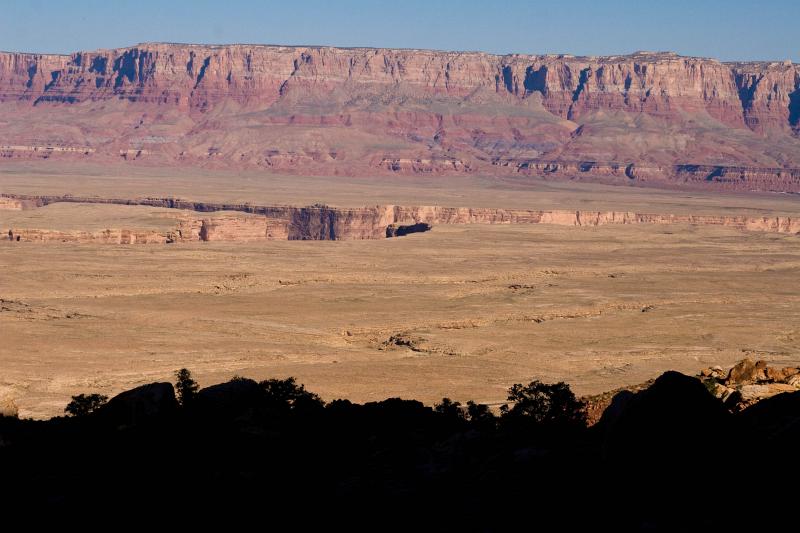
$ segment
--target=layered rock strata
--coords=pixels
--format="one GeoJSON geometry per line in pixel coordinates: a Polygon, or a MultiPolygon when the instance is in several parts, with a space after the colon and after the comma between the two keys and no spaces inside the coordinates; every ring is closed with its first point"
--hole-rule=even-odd
{"type": "Polygon", "coordinates": [[[492,163],[497,166],[511,168],[517,172],[523,174],[566,179],[585,179],[612,184],[617,183],[660,184],[679,183],[689,188],[698,188],[711,185],[728,190],[747,191],[800,191],[800,169],[763,168],[734,166],[685,164],[673,165],[642,165],[631,163],[584,161],[511,160],[505,159],[498,159],[492,163]]]}
{"type": "Polygon", "coordinates": [[[680,215],[609,211],[532,210],[485,208],[458,208],[435,206],[399,206],[389,205],[359,208],[343,208],[320,205],[302,207],[194,202],[170,198],[112,199],[92,197],[1,195],[2,199],[12,206],[14,201],[24,202],[28,205],[43,206],[60,202],[140,205],[203,213],[228,212],[210,217],[183,217],[173,231],[163,233],[108,230],[92,234],[85,233],[72,237],[42,230],[8,229],[8,240],[51,240],[112,242],[123,243],[229,240],[242,241],[267,240],[327,240],[378,239],[427,230],[438,224],[550,224],[572,226],[587,226],[645,224],[664,225],[679,224],[723,226],[741,230],[800,234],[800,217],[762,217],[727,215],[680,215]]]}
{"type": "Polygon", "coordinates": [[[644,52],[621,56],[585,57],[386,49],[236,45],[215,46],[151,43],[127,48],[79,52],[67,56],[0,52],[0,124],[0,158],[70,158],[100,162],[111,159],[169,164],[268,168],[282,171],[364,175],[378,173],[427,174],[481,172],[521,172],[560,178],[624,179],[634,183],[800,192],[800,67],[790,62],[723,63],[712,59],[644,52]]]}
{"type": "Polygon", "coordinates": [[[641,52],[625,56],[577,57],[566,55],[494,55],[477,52],[253,45],[216,46],[151,43],[126,48],[59,55],[0,52],[0,102],[15,101],[73,103],[117,99],[204,109],[228,99],[241,104],[268,106],[299,88],[329,95],[341,88],[354,96],[383,89],[404,88],[416,93],[466,98],[481,88],[522,100],[537,92],[549,112],[570,120],[593,110],[602,108],[669,116],[682,112],[703,111],[727,125],[762,130],[789,130],[798,126],[798,95],[800,69],[790,62],[722,63],[713,59],[684,57],[671,53],[641,52]]]}

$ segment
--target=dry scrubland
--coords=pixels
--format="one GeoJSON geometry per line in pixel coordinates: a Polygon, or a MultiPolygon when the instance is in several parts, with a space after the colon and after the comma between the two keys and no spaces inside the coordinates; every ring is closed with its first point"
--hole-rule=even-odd
{"type": "MultiPolygon", "coordinates": [[[[201,243],[166,245],[122,245],[1,242],[0,250],[0,392],[14,396],[23,416],[43,417],[60,413],[72,393],[95,391],[110,394],[143,383],[171,378],[172,370],[188,366],[205,385],[239,374],[255,378],[294,376],[327,399],[346,397],[359,401],[398,396],[431,402],[444,396],[494,403],[503,400],[508,385],[532,379],[569,381],[578,393],[593,393],[647,380],[670,368],[692,373],[714,364],[733,364],[745,355],[774,361],[776,365],[800,364],[800,236],[744,232],[722,227],[660,226],[471,226],[437,226],[429,233],[388,240],[323,242],[201,243]]],[[[545,208],[634,209],[659,213],[796,214],[797,199],[790,196],[732,196],[581,185],[465,178],[431,178],[432,186],[420,191],[420,177],[392,181],[218,174],[165,176],[145,168],[123,175],[55,172],[56,166],[43,166],[25,174],[20,168],[6,167],[0,173],[0,192],[118,196],[174,195],[197,200],[249,200],[255,203],[327,203],[346,206],[393,203],[545,208]]],[[[39,216],[46,224],[70,227],[121,223],[168,224],[168,210],[99,205],[78,213],[62,204],[0,217],[39,216]]]]}

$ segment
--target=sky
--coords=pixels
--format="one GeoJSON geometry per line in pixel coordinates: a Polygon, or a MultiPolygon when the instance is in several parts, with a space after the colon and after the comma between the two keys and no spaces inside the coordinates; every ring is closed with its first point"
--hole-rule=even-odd
{"type": "Polygon", "coordinates": [[[800,0],[551,0],[545,1],[531,0],[396,0],[392,1],[330,0],[261,0],[0,0],[0,50],[59,53],[128,46],[142,42],[227,43],[354,46],[483,51],[494,53],[565,53],[577,55],[608,55],[628,53],[639,50],[673,51],[683,55],[714,57],[723,60],[792,60],[800,63],[800,0]]]}

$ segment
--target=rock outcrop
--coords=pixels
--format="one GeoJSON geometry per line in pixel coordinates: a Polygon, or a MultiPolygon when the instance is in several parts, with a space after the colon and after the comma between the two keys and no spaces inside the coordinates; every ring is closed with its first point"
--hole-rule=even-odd
{"type": "Polygon", "coordinates": [[[122,229],[110,229],[92,232],[88,231],[64,231],[45,229],[11,228],[4,234],[4,238],[16,242],[53,242],[76,243],[123,244],[164,244],[171,241],[171,235],[155,231],[122,229]]]}
{"type": "Polygon", "coordinates": [[[111,159],[211,166],[261,167],[290,172],[369,175],[377,173],[432,174],[489,171],[496,173],[524,172],[556,178],[586,177],[646,184],[788,191],[800,191],[800,67],[789,62],[724,63],[711,59],[645,52],[622,56],[586,57],[381,49],[244,45],[215,46],[150,43],[120,49],[79,52],[69,55],[0,53],[0,118],[13,119],[0,135],[0,158],[70,158],[99,162],[111,159]]]}
{"type": "Polygon", "coordinates": [[[738,215],[678,215],[609,211],[533,210],[487,208],[458,208],[435,206],[402,206],[388,205],[358,208],[347,208],[318,205],[304,207],[194,202],[170,198],[121,199],[67,196],[28,196],[4,194],[0,198],[12,202],[24,202],[29,206],[44,206],[58,202],[134,205],[168,208],[185,211],[177,220],[174,230],[164,231],[124,229],[93,232],[69,232],[44,229],[0,228],[5,241],[41,241],[92,242],[122,244],[166,243],[195,241],[330,240],[379,239],[428,230],[436,224],[548,224],[572,226],[589,226],[647,224],[660,225],[681,224],[731,227],[739,230],[795,234],[800,233],[800,217],[757,217],[738,215]],[[214,213],[203,218],[196,213],[214,213]]]}
{"type": "Polygon", "coordinates": [[[263,399],[265,394],[263,388],[254,380],[243,378],[235,378],[230,381],[210,386],[202,389],[198,392],[193,406],[201,416],[215,418],[227,416],[234,418],[242,415],[255,406],[263,399]]]}
{"type": "Polygon", "coordinates": [[[169,383],[162,382],[143,385],[123,392],[114,397],[99,409],[97,415],[115,426],[132,426],[168,416],[174,413],[178,407],[173,386],[169,383]]]}
{"type": "Polygon", "coordinates": [[[756,361],[746,358],[731,368],[727,373],[718,367],[703,370],[699,376],[711,393],[723,402],[731,410],[736,412],[741,411],[765,399],[787,392],[792,393],[800,391],[800,368],[794,367],[777,368],[769,367],[767,362],[762,360],[756,361]]]}
{"type": "Polygon", "coordinates": [[[700,450],[709,452],[729,435],[731,420],[729,414],[720,403],[711,396],[697,379],[675,372],[666,372],[659,377],[647,388],[627,399],[614,417],[607,418],[603,454],[612,461],[631,460],[646,462],[653,450],[668,450],[677,456],[688,458],[700,450]]]}

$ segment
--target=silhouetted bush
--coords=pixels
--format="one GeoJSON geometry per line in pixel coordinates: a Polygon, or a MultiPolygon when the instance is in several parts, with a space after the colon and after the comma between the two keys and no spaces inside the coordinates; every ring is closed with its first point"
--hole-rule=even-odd
{"type": "Polygon", "coordinates": [[[497,418],[487,405],[483,404],[478,404],[471,400],[469,400],[466,405],[466,409],[467,419],[474,425],[486,429],[493,428],[496,426],[497,418]]]}
{"type": "Polygon", "coordinates": [[[80,417],[85,416],[95,411],[105,404],[108,400],[107,396],[94,393],[89,395],[81,394],[72,397],[72,401],[65,407],[65,413],[74,417],[80,417]]]}
{"type": "Polygon", "coordinates": [[[441,402],[434,405],[434,411],[447,417],[459,420],[466,420],[466,413],[460,402],[453,402],[451,399],[444,397],[441,402]]]}
{"type": "Polygon", "coordinates": [[[266,401],[270,407],[293,409],[311,409],[325,406],[324,403],[317,394],[307,391],[303,384],[297,385],[295,377],[290,377],[282,380],[278,379],[272,379],[261,381],[259,384],[264,390],[266,394],[266,401]]]}
{"type": "Polygon", "coordinates": [[[567,384],[563,382],[548,385],[536,380],[527,385],[515,384],[509,390],[508,401],[514,402],[510,409],[507,404],[500,408],[505,420],[517,420],[522,419],[542,426],[566,428],[571,427],[586,427],[586,416],[583,402],[577,399],[567,384]]]}

